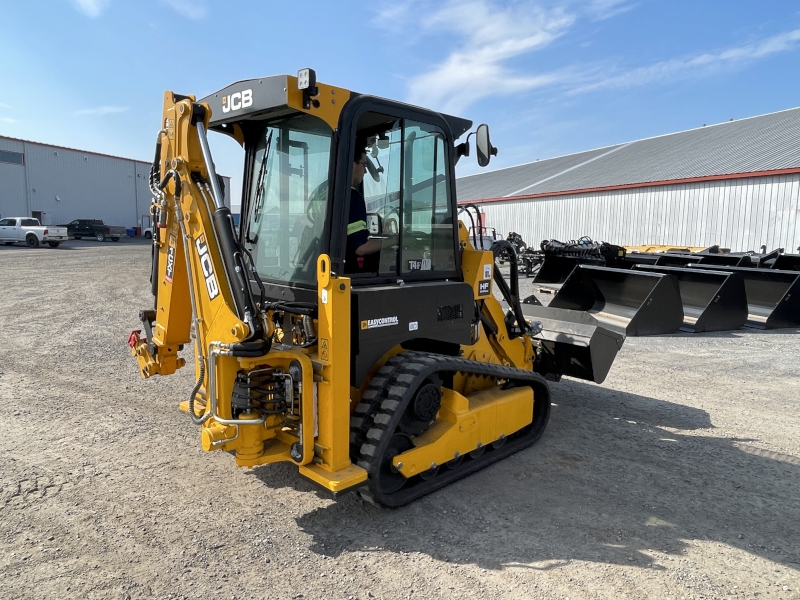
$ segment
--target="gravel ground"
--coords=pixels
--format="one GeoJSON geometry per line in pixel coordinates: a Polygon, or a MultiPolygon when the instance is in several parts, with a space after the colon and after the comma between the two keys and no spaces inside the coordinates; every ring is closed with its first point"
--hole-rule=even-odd
{"type": "Polygon", "coordinates": [[[0,440],[0,577],[4,598],[267,598],[271,599],[586,598],[800,598],[800,337],[796,331],[684,334],[627,340],[603,386],[567,380],[552,385],[554,405],[548,430],[536,446],[400,510],[375,509],[351,493],[335,501],[318,492],[288,464],[238,470],[229,454],[201,452],[197,428],[176,407],[193,386],[192,367],[170,377],[141,381],[125,340],[137,323],[139,309],[150,305],[148,286],[149,247],[143,243],[125,239],[118,244],[73,241],[56,250],[0,247],[5,292],[0,307],[0,417],[5,433],[0,440]]]}

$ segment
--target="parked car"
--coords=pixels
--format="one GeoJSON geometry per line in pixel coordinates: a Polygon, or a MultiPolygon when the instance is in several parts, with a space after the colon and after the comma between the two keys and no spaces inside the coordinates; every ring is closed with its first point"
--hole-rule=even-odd
{"type": "Polygon", "coordinates": [[[30,247],[37,247],[41,244],[46,243],[51,247],[58,247],[61,242],[69,239],[67,228],[63,226],[42,226],[37,218],[27,217],[12,217],[0,219],[0,240],[7,245],[23,242],[30,247]]]}
{"type": "Polygon", "coordinates": [[[88,238],[93,237],[101,242],[110,239],[116,243],[120,238],[127,236],[126,227],[106,225],[102,220],[96,219],[77,219],[63,226],[67,228],[69,236],[78,240],[84,237],[88,238]]]}
{"type": "Polygon", "coordinates": [[[152,227],[148,227],[143,230],[142,234],[145,238],[150,239],[153,237],[153,231],[152,227]]]}

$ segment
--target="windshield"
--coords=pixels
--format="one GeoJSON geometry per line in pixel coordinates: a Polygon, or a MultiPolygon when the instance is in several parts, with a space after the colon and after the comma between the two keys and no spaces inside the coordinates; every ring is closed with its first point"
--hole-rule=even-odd
{"type": "Polygon", "coordinates": [[[308,115],[299,115],[279,122],[270,122],[260,134],[256,149],[246,234],[245,239],[254,259],[257,271],[262,278],[299,283],[316,283],[316,262],[319,254],[327,206],[328,189],[327,185],[331,146],[332,131],[323,121],[308,115]]]}

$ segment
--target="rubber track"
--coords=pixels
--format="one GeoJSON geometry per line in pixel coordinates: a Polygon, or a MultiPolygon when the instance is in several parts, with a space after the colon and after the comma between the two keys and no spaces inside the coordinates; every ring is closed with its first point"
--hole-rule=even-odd
{"type": "Polygon", "coordinates": [[[357,409],[359,413],[351,422],[358,425],[357,431],[351,430],[351,440],[358,442],[366,428],[365,440],[358,451],[357,464],[369,472],[368,486],[359,490],[365,499],[377,505],[389,507],[398,507],[447,485],[531,445],[541,437],[549,417],[550,395],[548,384],[542,376],[530,371],[489,363],[483,363],[450,356],[418,352],[405,352],[390,359],[376,374],[380,381],[370,385],[357,409]],[[452,469],[442,466],[438,474],[427,480],[414,476],[398,491],[392,494],[383,494],[379,488],[379,474],[383,456],[407,406],[417,389],[427,377],[435,373],[460,373],[508,381],[534,388],[536,405],[545,407],[546,413],[540,427],[535,430],[528,427],[506,438],[506,444],[494,449],[489,442],[484,446],[485,451],[478,459],[466,456],[460,465],[452,469]],[[374,388],[376,392],[367,395],[374,388]]]}
{"type": "Polygon", "coordinates": [[[394,384],[395,378],[402,369],[404,362],[401,355],[390,358],[376,373],[371,380],[369,386],[362,395],[361,400],[352,414],[350,421],[350,452],[352,462],[356,463],[359,459],[361,446],[366,442],[368,432],[372,424],[372,419],[379,409],[382,403],[386,398],[390,385],[394,384]]]}

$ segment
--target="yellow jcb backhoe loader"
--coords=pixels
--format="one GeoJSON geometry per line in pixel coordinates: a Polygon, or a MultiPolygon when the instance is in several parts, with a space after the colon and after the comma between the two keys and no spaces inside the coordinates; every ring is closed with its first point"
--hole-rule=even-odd
{"type": "MultiPolygon", "coordinates": [[[[314,71],[305,68],[296,76],[277,76],[238,82],[201,100],[167,91],[152,172],[154,230],[151,279],[154,307],[140,312],[141,328],[128,339],[143,378],[172,374],[186,363],[179,352],[194,339],[197,382],[181,406],[200,427],[203,449],[231,451],[238,466],[252,467],[280,461],[297,464],[300,474],[335,494],[355,489],[379,506],[400,506],[528,446],[542,436],[551,410],[548,383],[564,374],[595,381],[604,379],[623,338],[602,328],[587,314],[534,307],[542,318],[526,319],[517,287],[515,255],[507,241],[496,242],[492,250],[477,249],[477,239],[459,219],[454,168],[459,157],[468,156],[470,121],[316,82],[314,71]],[[241,226],[236,231],[215,170],[207,139],[208,129],[233,137],[245,150],[241,226]],[[512,262],[509,282],[495,268],[495,253],[512,262]],[[353,252],[350,241],[360,236],[370,253],[353,252]],[[366,167],[365,181],[353,173],[366,167]]],[[[478,162],[485,167],[494,153],[485,124],[474,132],[478,162]]],[[[470,221],[477,210],[461,208],[470,221]]]]}

